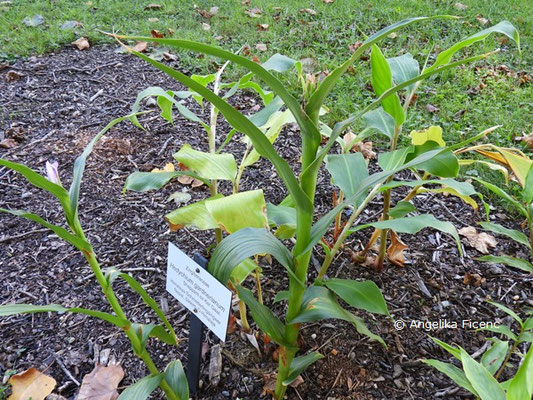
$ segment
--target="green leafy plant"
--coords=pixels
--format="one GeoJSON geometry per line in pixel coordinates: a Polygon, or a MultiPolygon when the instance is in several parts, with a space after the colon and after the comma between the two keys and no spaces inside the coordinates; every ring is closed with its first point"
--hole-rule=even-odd
{"type": "Polygon", "coordinates": [[[488,339],[492,344],[481,356],[480,362],[477,362],[464,348],[452,346],[435,338],[431,339],[449,353],[462,364],[462,369],[452,363],[448,363],[433,359],[424,360],[425,363],[432,366],[449,377],[457,384],[482,400],[521,400],[530,399],[533,395],[533,382],[531,378],[533,371],[533,317],[529,317],[524,320],[507,307],[497,303],[489,302],[493,305],[511,316],[518,324],[519,328],[516,334],[507,325],[494,325],[479,329],[503,335],[504,340],[494,337],[488,339]],[[513,377],[502,382],[501,377],[503,372],[512,369],[516,371],[513,377]],[[511,355],[517,355],[520,360],[518,368],[510,364],[511,355]],[[529,345],[529,350],[524,350],[525,355],[519,351],[520,344],[526,349],[529,345]]]}
{"type": "MultiPolygon", "coordinates": [[[[518,230],[507,228],[499,224],[487,221],[478,223],[481,227],[494,233],[505,236],[528,248],[530,256],[533,256],[533,171],[533,161],[520,150],[513,148],[504,148],[489,144],[482,144],[459,149],[456,154],[466,154],[472,152],[482,156],[484,158],[465,158],[460,160],[460,165],[467,166],[474,164],[481,165],[502,173],[507,184],[507,188],[492,183],[472,175],[473,179],[513,208],[521,217],[525,218],[524,225],[529,229],[529,236],[518,230]]],[[[491,263],[501,263],[533,274],[533,264],[526,259],[505,255],[487,255],[479,258],[479,260],[491,263]]]]}
{"type": "Polygon", "coordinates": [[[138,381],[123,392],[120,399],[145,399],[159,385],[169,399],[182,400],[189,398],[188,385],[181,362],[177,360],[170,363],[163,373],[159,371],[146,348],[149,337],[155,337],[170,345],[179,345],[179,340],[172,326],[156,302],[133,277],[114,268],[102,271],[93,248],[86,237],[79,218],[78,210],[80,187],[85,168],[86,161],[98,140],[110,129],[123,120],[135,117],[139,114],[132,114],[127,116],[113,120],[92,139],[74,163],[72,182],[69,190],[65,189],[60,181],[58,163],[46,163],[46,177],[22,164],[0,159],[0,165],[20,174],[30,183],[36,187],[54,195],[62,207],[67,228],[50,223],[38,215],[22,210],[0,208],[0,211],[28,219],[38,223],[51,230],[58,236],[80,250],[87,261],[114,314],[77,307],[70,308],[55,304],[44,305],[22,304],[8,304],[0,306],[0,318],[16,314],[43,312],[69,312],[85,314],[108,322],[122,330],[130,341],[133,351],[145,364],[150,372],[150,375],[138,381]],[[160,321],[160,325],[135,323],[128,320],[113,290],[113,282],[117,279],[123,279],[157,315],[160,321]]]}
{"type": "MultiPolygon", "coordinates": [[[[388,315],[384,299],[374,282],[337,279],[327,279],[325,274],[331,262],[329,261],[313,284],[308,285],[308,270],[313,249],[321,240],[338,214],[353,206],[353,211],[343,231],[343,236],[360,227],[353,227],[356,218],[374,197],[394,184],[399,186],[405,183],[388,181],[397,173],[403,170],[413,168],[432,172],[440,167],[451,168],[454,177],[458,169],[457,160],[450,149],[429,143],[393,151],[382,157],[381,172],[370,175],[366,168],[352,169],[363,164],[349,153],[338,159],[328,159],[330,170],[341,171],[333,180],[347,192],[344,200],[315,222],[314,203],[318,171],[333,146],[344,130],[354,122],[379,106],[390,108],[397,125],[401,125],[405,118],[396,96],[399,91],[442,71],[485,58],[486,54],[471,57],[458,61],[451,60],[456,51],[469,44],[461,44],[441,53],[434,64],[423,72],[394,86],[392,80],[385,75],[375,81],[380,91],[378,98],[355,114],[328,130],[319,121],[322,105],[338,80],[366,50],[373,48],[374,59],[384,66],[379,49],[373,46],[393,32],[411,24],[443,17],[408,18],[381,30],[366,39],[347,61],[334,70],[321,81],[312,76],[303,77],[301,62],[292,62],[303,79],[304,89],[299,99],[293,96],[273,73],[262,66],[246,58],[218,48],[190,41],[171,39],[148,39],[163,45],[196,51],[230,61],[246,68],[265,84],[279,97],[298,125],[301,133],[300,173],[297,177],[287,162],[277,153],[269,139],[255,124],[215,93],[184,74],[131,49],[132,53],[168,74],[213,104],[224,116],[231,126],[248,137],[257,153],[272,162],[289,195],[280,205],[267,205],[268,220],[277,227],[276,233],[286,238],[295,235],[295,246],[290,250],[265,227],[249,227],[238,230],[222,240],[213,252],[209,264],[209,271],[222,282],[228,282],[235,268],[243,261],[257,254],[270,254],[284,267],[289,276],[288,290],[278,293],[276,301],[287,301],[287,310],[284,323],[267,307],[256,300],[252,292],[240,285],[236,285],[237,294],[247,305],[256,324],[279,346],[279,364],[274,398],[282,399],[289,384],[311,362],[321,357],[314,353],[296,357],[301,324],[328,318],[343,319],[353,324],[358,332],[383,343],[382,339],[371,332],[361,319],[342,307],[338,301],[339,297],[350,306],[388,315]],[[329,136],[325,144],[321,146],[322,132],[329,136]],[[336,168],[338,164],[348,166],[336,168]]],[[[425,227],[432,226],[452,234],[458,243],[458,235],[452,224],[438,220],[430,215],[406,216],[399,211],[395,220],[386,219],[366,225],[381,229],[393,229],[398,232],[415,233],[425,227]]],[[[149,40],[142,37],[114,36],[120,39],[133,40],[149,40]]],[[[478,41],[476,37],[469,39],[471,43],[478,41]]]]}

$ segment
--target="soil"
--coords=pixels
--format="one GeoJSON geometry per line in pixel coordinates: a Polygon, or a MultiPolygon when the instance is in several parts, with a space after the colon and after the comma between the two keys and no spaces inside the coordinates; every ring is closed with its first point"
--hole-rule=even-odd
{"type": "MultiPolygon", "coordinates": [[[[484,301],[490,298],[516,310],[532,303],[532,275],[505,266],[480,263],[474,259],[480,254],[463,240],[464,256],[460,257],[453,239],[427,228],[416,236],[402,235],[402,240],[409,246],[407,267],[401,268],[387,264],[381,274],[351,262],[350,251],[360,249],[371,234],[367,229],[352,236],[330,270],[330,276],[360,280],[371,279],[382,289],[394,320],[405,320],[407,328],[395,330],[391,319],[354,310],[388,345],[387,349],[361,336],[345,321],[329,320],[308,324],[302,329],[301,349],[319,351],[325,356],[302,374],[303,383],[287,392],[288,399],[459,399],[471,397],[441,374],[419,361],[427,357],[447,361],[451,358],[430,340],[429,335],[463,347],[473,354],[484,345],[487,334],[461,324],[462,320],[494,322],[510,325],[513,321],[484,301]],[[440,321],[458,322],[457,329],[441,327],[427,330],[410,326],[411,321],[440,321]],[[465,284],[467,274],[474,278],[465,284]]],[[[188,312],[165,291],[167,243],[171,241],[191,256],[196,251],[206,256],[206,249],[213,241],[212,233],[184,229],[171,234],[162,216],[177,206],[167,197],[176,190],[187,190],[195,201],[209,196],[206,187],[191,188],[175,182],[156,192],[120,194],[128,173],[162,167],[185,142],[205,151],[208,143],[201,127],[176,115],[172,126],[154,113],[140,117],[146,132],[124,122],[111,130],[98,145],[88,161],[81,191],[80,217],[88,237],[103,267],[115,266],[133,275],[162,306],[183,342],[176,348],[151,339],[149,350],[160,369],[173,359],[187,360],[188,312]]],[[[58,161],[63,185],[69,186],[73,162],[90,139],[109,121],[128,112],[138,92],[150,85],[179,90],[184,88],[140,60],[118,52],[115,47],[105,46],[82,51],[68,48],[54,54],[22,60],[0,71],[0,134],[15,141],[16,147],[0,150],[0,157],[26,164],[44,174],[45,160],[58,161]]],[[[56,393],[68,399],[76,398],[78,384],[103,355],[120,363],[126,374],[121,386],[126,386],[148,374],[146,368],[134,355],[123,333],[96,319],[81,315],[44,313],[0,318],[0,376],[13,369],[19,372],[34,366],[57,379],[56,393]]],[[[104,298],[81,254],[50,232],[26,220],[3,214],[0,218],[0,303],[52,303],[109,311],[104,298]]],[[[250,399],[269,398],[263,392],[264,383],[276,367],[272,354],[259,337],[260,355],[238,328],[223,345],[223,368],[219,385],[208,382],[209,349],[219,341],[210,333],[206,335],[200,390],[194,399],[250,399]]],[[[0,208],[27,209],[54,223],[62,223],[60,208],[51,196],[29,185],[21,176],[0,167],[0,208]]],[[[483,217],[453,197],[427,194],[414,200],[418,210],[452,222],[459,228],[473,226],[483,217]]],[[[267,201],[277,204],[286,196],[279,179],[264,159],[243,175],[242,189],[264,188],[267,201]]],[[[155,322],[154,316],[124,282],[116,281],[115,288],[128,316],[136,322],[155,322]]],[[[279,265],[262,262],[265,303],[270,305],[277,291],[287,288],[286,273],[279,265]]],[[[292,125],[283,131],[275,146],[294,167],[298,163],[299,133],[292,125]]],[[[316,203],[321,216],[331,205],[332,187],[327,173],[321,170],[316,203]]],[[[243,93],[233,99],[234,106],[249,114],[259,102],[252,94],[243,93]]],[[[500,236],[494,252],[526,257],[523,249],[500,236]]],[[[381,208],[378,198],[363,216],[361,222],[377,220],[381,208]]],[[[519,229],[521,221],[506,217],[500,210],[491,211],[502,224],[519,229]]],[[[233,139],[227,150],[242,155],[243,144],[233,139]]],[[[207,118],[207,112],[188,99],[185,105],[207,118]]],[[[281,317],[285,307],[281,302],[271,308],[281,317]]],[[[219,139],[230,130],[221,119],[219,139]]],[[[162,398],[162,393],[155,391],[151,398],[162,398]]],[[[402,190],[396,191],[395,201],[401,198],[402,190]]]]}

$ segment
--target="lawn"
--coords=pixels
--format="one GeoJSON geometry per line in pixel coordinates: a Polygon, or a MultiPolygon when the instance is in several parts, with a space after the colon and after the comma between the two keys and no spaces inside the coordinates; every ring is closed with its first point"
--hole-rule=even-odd
{"type": "MultiPolygon", "coordinates": [[[[492,136],[492,141],[505,145],[516,144],[514,139],[532,132],[533,88],[530,83],[523,83],[517,73],[531,71],[533,57],[531,51],[533,6],[529,0],[464,1],[465,8],[452,1],[335,1],[331,3],[319,1],[252,1],[247,4],[226,0],[215,2],[197,1],[196,6],[190,2],[162,0],[156,2],[161,8],[147,7],[151,2],[117,1],[24,1],[2,2],[0,9],[0,57],[8,60],[57,50],[83,35],[88,37],[92,45],[112,42],[98,30],[127,34],[148,35],[154,29],[172,37],[197,40],[235,51],[246,45],[262,61],[277,52],[296,58],[314,58],[317,71],[331,71],[350,55],[349,46],[383,27],[403,18],[411,16],[450,14],[461,16],[462,20],[443,20],[415,25],[382,43],[387,58],[410,51],[422,65],[428,56],[431,64],[432,56],[460,39],[503,20],[508,20],[517,27],[521,35],[522,59],[513,43],[495,34],[483,43],[463,51],[464,55],[490,51],[501,46],[502,51],[485,62],[449,73],[424,83],[418,103],[410,114],[406,129],[420,129],[432,123],[443,126],[445,140],[456,141],[494,125],[503,125],[492,136]],[[44,22],[35,28],[23,24],[23,18],[41,14],[44,22]],[[73,29],[61,29],[65,21],[77,21],[82,25],[73,29]],[[211,18],[206,14],[215,4],[219,9],[211,18]],[[266,44],[266,51],[256,50],[256,44],[266,44]],[[438,108],[437,112],[428,112],[428,105],[438,108]],[[510,68],[495,68],[502,64],[510,68]]],[[[369,79],[369,61],[361,61],[338,85],[329,104],[332,112],[325,118],[330,124],[353,112],[373,97],[373,92],[364,88],[369,79]]],[[[203,73],[214,70],[213,60],[186,53],[179,53],[180,63],[185,70],[203,73]]],[[[235,75],[242,72],[229,69],[235,75]]]]}

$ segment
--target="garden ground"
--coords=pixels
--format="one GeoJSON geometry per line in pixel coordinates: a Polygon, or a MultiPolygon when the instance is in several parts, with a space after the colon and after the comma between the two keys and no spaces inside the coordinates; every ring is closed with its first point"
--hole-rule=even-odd
{"type": "MultiPolygon", "coordinates": [[[[164,164],[185,142],[205,151],[207,144],[200,128],[178,116],[173,126],[151,115],[142,118],[149,129],[145,133],[126,122],[112,129],[90,158],[82,186],[80,211],[82,223],[104,267],[116,266],[135,276],[162,305],[183,341],[179,348],[171,348],[153,340],[150,347],[160,367],[177,358],[186,361],[187,312],[164,290],[167,244],[170,240],[189,254],[198,251],[204,254],[213,237],[207,233],[184,230],[171,234],[162,216],[177,206],[166,199],[173,191],[185,189],[177,182],[158,192],[120,194],[126,177],[134,170],[149,171],[164,164]]],[[[81,52],[71,47],[50,55],[22,60],[0,71],[0,130],[17,139],[16,148],[0,149],[0,157],[20,162],[42,171],[46,160],[58,160],[62,182],[68,185],[74,159],[98,130],[114,117],[128,113],[138,91],[153,84],[176,90],[179,86],[134,57],[118,53],[116,46],[103,46],[81,52]]],[[[429,332],[411,327],[396,331],[390,319],[358,312],[366,320],[371,330],[385,338],[388,350],[357,334],[350,324],[333,320],[306,325],[301,346],[303,350],[317,350],[326,355],[303,374],[303,383],[288,392],[289,399],[461,399],[469,396],[441,374],[421,363],[422,358],[450,359],[430,341],[428,334],[475,352],[485,343],[486,334],[469,329],[437,329],[429,332]]],[[[417,236],[402,235],[402,239],[409,247],[409,262],[404,269],[388,265],[380,275],[367,267],[352,265],[350,250],[358,249],[370,233],[366,230],[353,236],[331,270],[331,275],[345,278],[374,280],[383,291],[394,320],[462,321],[467,320],[512,324],[508,317],[484,302],[488,297],[517,310],[526,305],[532,306],[532,277],[521,271],[474,261],[479,253],[465,244],[465,257],[460,257],[452,239],[427,229],[417,236]]],[[[131,353],[128,342],[118,330],[81,315],[34,314],[1,319],[0,376],[10,369],[20,371],[32,366],[44,370],[58,381],[57,393],[73,399],[78,389],[72,378],[81,381],[104,352],[121,362],[126,373],[124,386],[147,374],[143,366],[131,353]]],[[[51,234],[26,221],[2,215],[0,244],[0,303],[51,303],[107,310],[99,288],[80,254],[51,234]]],[[[218,341],[210,334],[205,343],[206,359],[202,372],[203,387],[197,399],[259,398],[270,373],[276,369],[270,346],[264,347],[259,335],[260,353],[236,329],[223,347],[223,374],[219,386],[210,385],[206,376],[210,347],[218,341]]],[[[25,183],[19,175],[0,169],[1,207],[28,209],[56,222],[60,221],[59,207],[53,200],[25,183]]],[[[459,228],[473,225],[483,217],[453,198],[429,194],[414,200],[419,212],[434,213],[437,218],[451,221],[459,228]]],[[[276,204],[285,196],[271,166],[263,159],[242,178],[243,189],[266,188],[265,197],[276,204]]],[[[280,266],[263,262],[265,302],[272,305],[273,294],[286,287],[286,273],[280,266]]],[[[119,298],[134,321],[148,323],[153,317],[122,284],[117,283],[119,298]]],[[[291,126],[283,131],[275,147],[294,165],[298,162],[299,133],[291,126]]],[[[320,214],[330,207],[332,189],[327,172],[321,171],[317,199],[320,214]]],[[[527,257],[514,243],[500,238],[494,251],[527,257]]],[[[246,113],[258,103],[252,95],[242,94],[233,104],[246,113]]],[[[491,214],[502,224],[519,229],[519,222],[494,209],[491,214]]],[[[361,222],[377,220],[381,209],[377,201],[362,218],[361,222]]],[[[209,196],[205,187],[187,188],[194,201],[209,196]]],[[[242,153],[242,144],[234,140],[229,150],[242,153]]],[[[493,71],[490,64],[479,64],[478,71],[493,71]]],[[[488,122],[471,129],[473,133],[491,126],[488,122]]],[[[276,304],[272,309],[281,316],[284,304],[276,304]]],[[[498,118],[511,119],[503,110],[498,118]]],[[[191,101],[187,105],[201,113],[191,101]]]]}

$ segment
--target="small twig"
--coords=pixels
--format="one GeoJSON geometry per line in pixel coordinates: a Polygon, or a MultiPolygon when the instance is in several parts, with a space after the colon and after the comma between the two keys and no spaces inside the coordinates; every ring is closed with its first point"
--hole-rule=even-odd
{"type": "Polygon", "coordinates": [[[8,242],[9,241],[22,238],[36,233],[40,233],[50,231],[50,230],[46,228],[47,229],[38,229],[26,232],[16,235],[0,238],[0,243],[8,242]]]}
{"type": "Polygon", "coordinates": [[[54,357],[58,365],[67,376],[78,386],[80,386],[80,384],[76,379],[65,366],[57,355],[57,354],[54,353],[54,357]]]}
{"type": "Polygon", "coordinates": [[[89,99],[89,103],[91,103],[97,98],[101,95],[103,94],[104,90],[105,89],[101,89],[99,90],[89,99]]]}
{"type": "Polygon", "coordinates": [[[324,397],[329,398],[329,395],[332,391],[338,382],[343,371],[343,367],[342,366],[339,372],[336,377],[336,378],[326,396],[324,397]]]}
{"type": "Polygon", "coordinates": [[[168,145],[168,144],[172,138],[170,136],[164,143],[162,147],[158,153],[158,155],[161,155],[165,150],[168,145]]]}

